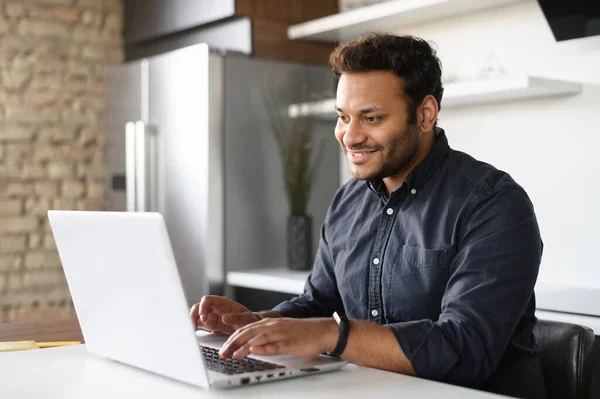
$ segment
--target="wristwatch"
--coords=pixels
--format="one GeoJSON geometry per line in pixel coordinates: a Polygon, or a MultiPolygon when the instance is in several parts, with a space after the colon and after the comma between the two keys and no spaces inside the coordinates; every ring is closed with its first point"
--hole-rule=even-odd
{"type": "Polygon", "coordinates": [[[349,321],[344,312],[334,312],[333,317],[337,324],[338,324],[339,332],[338,340],[335,348],[332,352],[328,352],[329,355],[339,357],[341,356],[346,346],[348,338],[349,333],[350,325],[349,321]]]}

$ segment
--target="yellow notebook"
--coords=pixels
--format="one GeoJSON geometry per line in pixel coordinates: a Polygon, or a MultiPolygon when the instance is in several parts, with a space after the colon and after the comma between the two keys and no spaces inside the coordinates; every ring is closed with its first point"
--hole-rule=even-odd
{"type": "Polygon", "coordinates": [[[63,346],[76,345],[81,344],[81,341],[56,341],[54,342],[37,342],[38,347],[41,348],[47,348],[63,346]]]}
{"type": "Polygon", "coordinates": [[[0,342],[0,352],[13,351],[29,350],[34,349],[39,349],[39,347],[35,341],[13,341],[11,342],[0,342]]]}
{"type": "Polygon", "coordinates": [[[10,342],[0,342],[0,352],[13,351],[30,350],[35,349],[56,347],[81,344],[81,341],[65,341],[45,342],[25,341],[14,341],[10,342]]]}

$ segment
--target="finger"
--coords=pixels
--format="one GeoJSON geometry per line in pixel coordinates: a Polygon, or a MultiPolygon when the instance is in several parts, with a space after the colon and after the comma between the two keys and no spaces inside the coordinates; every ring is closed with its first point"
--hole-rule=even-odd
{"type": "Polygon", "coordinates": [[[246,312],[242,313],[228,313],[223,315],[221,319],[224,324],[228,325],[232,325],[243,326],[257,321],[257,320],[254,314],[250,312],[246,312]]]}
{"type": "Polygon", "coordinates": [[[238,312],[247,311],[247,309],[241,305],[237,303],[226,297],[218,296],[206,296],[201,299],[200,305],[200,315],[205,314],[212,311],[220,315],[233,312],[238,312]]]}
{"type": "Polygon", "coordinates": [[[199,304],[199,309],[198,311],[200,320],[203,321],[207,314],[210,313],[213,303],[215,299],[215,296],[203,296],[199,304]]]}
{"type": "Polygon", "coordinates": [[[251,336],[254,336],[261,333],[263,331],[268,331],[272,332],[279,331],[285,331],[289,330],[289,326],[285,323],[281,323],[279,319],[271,320],[273,319],[264,319],[243,326],[239,325],[237,326],[233,325],[236,329],[227,340],[223,346],[226,346],[233,342],[238,340],[250,331],[252,331],[251,336]]]}
{"type": "Polygon", "coordinates": [[[270,343],[274,343],[285,339],[286,334],[281,332],[276,333],[270,332],[265,332],[257,335],[252,338],[247,343],[252,346],[262,346],[270,343]]]}
{"type": "Polygon", "coordinates": [[[259,346],[251,345],[249,347],[249,351],[251,354],[272,356],[270,355],[278,355],[286,353],[292,353],[286,348],[286,344],[282,341],[267,344],[259,346]]]}
{"type": "Polygon", "coordinates": [[[211,312],[204,316],[204,320],[200,322],[200,327],[207,330],[214,331],[218,324],[219,320],[219,316],[215,313],[211,312]]]}
{"type": "Polygon", "coordinates": [[[250,354],[250,346],[246,344],[242,346],[234,352],[232,356],[233,356],[234,359],[241,359],[250,354]]]}
{"type": "Polygon", "coordinates": [[[260,323],[262,322],[255,322],[257,323],[252,323],[241,326],[238,327],[228,338],[224,344],[224,346],[228,345],[233,342],[240,339],[240,337],[247,333],[247,331],[258,328],[265,325],[260,323]]]}
{"type": "Polygon", "coordinates": [[[198,323],[199,325],[199,313],[198,315],[199,304],[197,303],[198,304],[194,304],[190,310],[190,316],[191,316],[194,328],[198,329],[199,328],[198,323]]]}
{"type": "Polygon", "coordinates": [[[250,339],[259,334],[263,332],[264,326],[259,325],[259,322],[254,324],[248,325],[239,329],[232,334],[220,349],[219,353],[221,357],[226,358],[231,357],[235,351],[236,351],[243,345],[247,343],[250,339]]]}

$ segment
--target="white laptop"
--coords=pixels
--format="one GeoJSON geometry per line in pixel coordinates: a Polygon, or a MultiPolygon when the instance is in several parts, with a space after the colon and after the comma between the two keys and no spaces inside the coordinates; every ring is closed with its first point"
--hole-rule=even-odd
{"type": "Polygon", "coordinates": [[[196,331],[189,315],[189,311],[163,217],[157,213],[60,211],[49,211],[48,215],[87,348],[89,352],[197,386],[223,388],[265,382],[335,370],[345,365],[345,361],[327,356],[304,358],[293,356],[251,356],[239,361],[220,359],[216,353],[227,337],[223,335],[196,331]]]}

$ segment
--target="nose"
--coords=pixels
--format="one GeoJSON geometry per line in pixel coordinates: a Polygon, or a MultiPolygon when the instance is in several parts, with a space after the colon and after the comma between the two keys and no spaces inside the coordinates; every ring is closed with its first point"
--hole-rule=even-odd
{"type": "Polygon", "coordinates": [[[349,123],[341,125],[341,132],[342,130],[341,140],[343,144],[347,149],[351,149],[352,147],[363,143],[367,140],[367,136],[362,128],[361,128],[359,120],[353,119],[349,123]]]}

